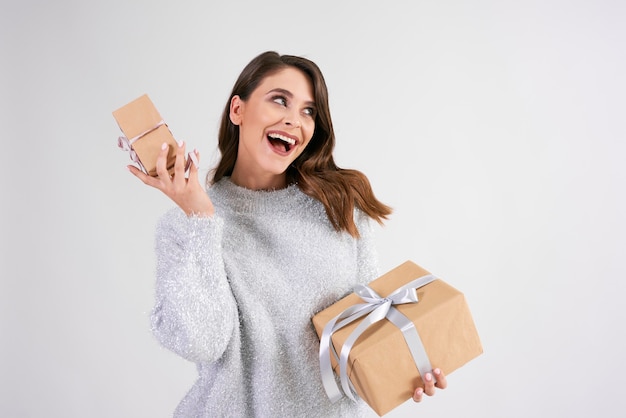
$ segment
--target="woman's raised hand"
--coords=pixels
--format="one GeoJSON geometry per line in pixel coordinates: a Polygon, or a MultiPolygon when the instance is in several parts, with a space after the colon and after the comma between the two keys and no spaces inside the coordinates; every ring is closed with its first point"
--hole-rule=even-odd
{"type": "MultiPolygon", "coordinates": [[[[204,188],[200,183],[198,177],[198,167],[192,162],[188,177],[185,176],[185,144],[181,141],[176,150],[176,157],[174,169],[174,174],[170,176],[166,167],[166,163],[168,151],[168,145],[164,143],[159,154],[156,165],[157,177],[151,177],[132,165],[128,166],[129,171],[144,183],[161,191],[173,201],[189,216],[193,215],[201,217],[211,217],[214,213],[214,207],[209,197],[204,188]]],[[[195,158],[199,161],[199,153],[194,149],[195,158]]]]}
{"type": "Polygon", "coordinates": [[[440,369],[436,368],[432,371],[436,379],[436,384],[431,373],[426,373],[423,380],[424,382],[424,388],[420,387],[416,389],[413,395],[413,400],[416,402],[421,402],[424,394],[428,396],[432,396],[435,394],[436,388],[443,389],[447,388],[447,383],[446,378],[443,372],[440,369]]]}

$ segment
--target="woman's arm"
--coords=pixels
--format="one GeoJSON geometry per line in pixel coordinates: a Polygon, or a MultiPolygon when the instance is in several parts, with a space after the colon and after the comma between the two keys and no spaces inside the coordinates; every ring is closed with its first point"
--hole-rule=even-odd
{"type": "MultiPolygon", "coordinates": [[[[153,333],[163,345],[185,358],[194,362],[212,362],[219,358],[226,348],[238,321],[236,305],[226,278],[222,258],[221,246],[222,228],[220,220],[214,217],[214,206],[198,178],[198,168],[194,164],[190,167],[189,175],[185,177],[185,146],[182,141],[177,148],[174,173],[171,177],[166,168],[168,145],[163,143],[156,165],[158,177],[150,177],[131,165],[127,168],[145,184],[161,191],[179,206],[165,215],[158,224],[156,236],[156,254],[157,260],[156,303],[151,316],[153,333]]],[[[194,150],[195,158],[199,160],[199,153],[194,150]]]]}
{"type": "Polygon", "coordinates": [[[192,362],[211,362],[217,360],[226,349],[238,320],[236,304],[227,280],[222,259],[221,244],[222,225],[219,218],[210,218],[188,217],[177,207],[166,214],[159,222],[156,235],[156,254],[157,260],[156,303],[151,316],[153,333],[163,345],[192,362]]]}

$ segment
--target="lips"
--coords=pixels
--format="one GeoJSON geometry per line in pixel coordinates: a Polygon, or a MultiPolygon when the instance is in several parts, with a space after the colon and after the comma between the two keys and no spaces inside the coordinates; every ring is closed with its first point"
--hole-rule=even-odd
{"type": "Polygon", "coordinates": [[[299,143],[299,139],[296,137],[288,134],[284,132],[269,132],[267,135],[267,139],[274,151],[282,155],[288,155],[295,147],[299,143]]]}

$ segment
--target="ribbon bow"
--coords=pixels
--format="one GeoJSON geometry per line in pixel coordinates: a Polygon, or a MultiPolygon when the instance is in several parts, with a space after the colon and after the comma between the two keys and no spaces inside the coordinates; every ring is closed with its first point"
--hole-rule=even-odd
{"type": "Polygon", "coordinates": [[[148,174],[147,170],[141,162],[137,154],[131,145],[135,142],[144,136],[154,131],[166,123],[162,120],[153,127],[144,131],[141,133],[130,139],[123,135],[118,138],[118,147],[124,151],[129,151],[130,159],[137,164],[142,171],[146,174],[148,174]]]}
{"type": "Polygon", "coordinates": [[[392,292],[389,296],[383,298],[367,285],[357,285],[353,291],[366,303],[354,305],[342,312],[326,324],[320,339],[320,364],[323,386],[331,402],[339,400],[342,396],[334,377],[331,362],[331,354],[338,361],[340,369],[340,379],[341,387],[346,396],[354,401],[353,388],[347,373],[348,356],[354,344],[363,332],[374,323],[386,318],[401,330],[421,377],[431,371],[432,367],[422,342],[411,320],[394,307],[394,305],[418,302],[417,289],[437,279],[434,275],[426,275],[414,280],[392,292]],[[367,315],[352,332],[344,343],[338,356],[332,344],[332,333],[366,315],[367,315]]]}
{"type": "MultiPolygon", "coordinates": [[[[141,133],[130,139],[123,135],[118,137],[118,147],[124,151],[128,151],[131,160],[136,163],[145,174],[148,174],[148,172],[140,160],[136,152],[132,147],[133,143],[162,126],[167,124],[162,120],[153,127],[144,131],[141,133]]],[[[197,167],[199,166],[199,162],[194,152],[189,152],[188,157],[184,169],[185,173],[190,167],[192,163],[197,167]]]]}

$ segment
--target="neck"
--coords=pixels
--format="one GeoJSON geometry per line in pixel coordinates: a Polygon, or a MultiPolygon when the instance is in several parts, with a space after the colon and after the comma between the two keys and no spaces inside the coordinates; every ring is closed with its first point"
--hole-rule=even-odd
{"type": "Polygon", "coordinates": [[[251,173],[249,174],[243,174],[234,169],[230,178],[233,183],[239,186],[252,190],[273,190],[282,189],[287,186],[286,178],[286,174],[282,173],[277,175],[272,174],[256,175],[251,173]]]}

